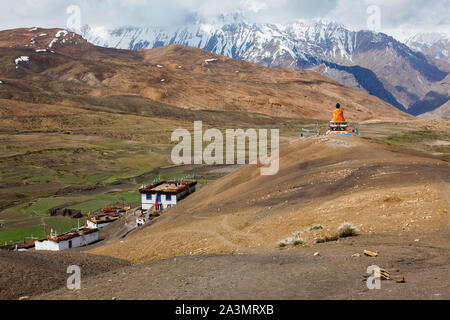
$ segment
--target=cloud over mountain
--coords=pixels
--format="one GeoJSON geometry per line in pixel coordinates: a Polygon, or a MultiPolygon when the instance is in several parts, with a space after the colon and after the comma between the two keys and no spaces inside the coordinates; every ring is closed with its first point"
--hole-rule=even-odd
{"type": "Polygon", "coordinates": [[[82,24],[111,28],[126,25],[140,26],[157,25],[165,26],[172,25],[181,25],[190,20],[193,16],[208,19],[218,15],[240,12],[251,22],[285,23],[287,21],[298,19],[324,19],[336,21],[354,29],[366,29],[368,16],[367,8],[372,5],[378,5],[381,11],[381,31],[392,35],[396,34],[400,36],[406,32],[425,32],[438,29],[445,32],[450,24],[448,12],[450,5],[450,0],[437,1],[415,0],[410,1],[402,0],[365,0],[361,1],[345,0],[326,0],[313,2],[306,0],[241,0],[219,1],[195,0],[101,0],[97,1],[77,0],[25,0],[20,2],[4,1],[0,4],[0,29],[28,26],[55,27],[65,27],[67,18],[66,8],[71,5],[78,5],[81,9],[82,24]]]}

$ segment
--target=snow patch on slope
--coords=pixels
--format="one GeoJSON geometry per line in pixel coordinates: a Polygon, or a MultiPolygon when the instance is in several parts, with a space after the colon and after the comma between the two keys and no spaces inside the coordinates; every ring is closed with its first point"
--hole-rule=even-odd
{"type": "MultiPolygon", "coordinates": [[[[67,36],[68,35],[68,31],[64,30],[61,30],[57,32],[54,39],[53,38],[48,47],[51,48],[52,48],[54,44],[58,41],[62,34],[63,36],[63,38],[67,36]]],[[[62,41],[64,43],[67,41],[64,39],[62,41]]]]}
{"type": "Polygon", "coordinates": [[[17,65],[21,62],[29,62],[29,57],[27,56],[21,56],[16,59],[15,60],[15,64],[17,65]]]}

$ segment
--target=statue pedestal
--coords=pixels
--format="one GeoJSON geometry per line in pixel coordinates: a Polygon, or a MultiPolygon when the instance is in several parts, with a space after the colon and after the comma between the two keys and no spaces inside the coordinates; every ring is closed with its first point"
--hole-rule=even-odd
{"type": "Polygon", "coordinates": [[[349,126],[348,122],[330,122],[328,126],[329,126],[329,131],[328,129],[327,135],[351,135],[351,133],[347,131],[349,126]]]}

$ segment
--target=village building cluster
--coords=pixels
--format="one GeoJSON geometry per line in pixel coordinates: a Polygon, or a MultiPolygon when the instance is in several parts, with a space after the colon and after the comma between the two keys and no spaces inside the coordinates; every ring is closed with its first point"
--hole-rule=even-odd
{"type": "MultiPolygon", "coordinates": [[[[132,211],[130,206],[118,205],[104,208],[99,212],[88,215],[85,226],[74,228],[68,232],[59,234],[52,230],[49,236],[42,240],[35,240],[3,247],[4,249],[21,251],[31,249],[47,251],[61,251],[89,245],[99,241],[99,230],[104,228],[124,217],[132,211]]],[[[141,208],[133,210],[133,212],[139,211],[136,221],[136,227],[142,226],[151,219],[152,216],[157,216],[163,211],[177,205],[183,199],[196,191],[197,180],[161,180],[156,181],[149,185],[142,186],[139,190],[141,197],[141,208]]]]}

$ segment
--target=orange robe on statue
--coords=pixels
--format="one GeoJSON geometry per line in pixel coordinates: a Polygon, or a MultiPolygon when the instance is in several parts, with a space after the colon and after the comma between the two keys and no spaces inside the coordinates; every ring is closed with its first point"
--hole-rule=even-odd
{"type": "Polygon", "coordinates": [[[332,122],[345,122],[345,120],[343,110],[339,109],[337,109],[333,111],[333,117],[332,122]]]}

